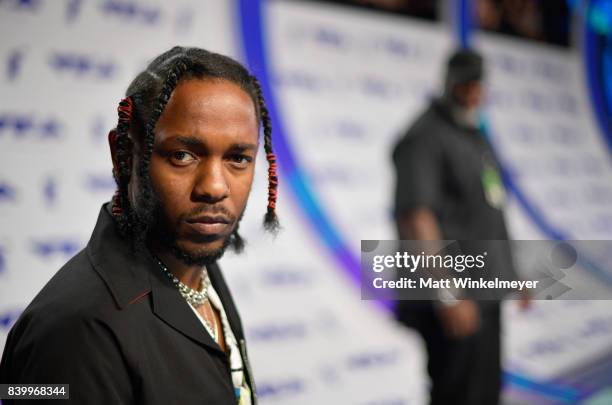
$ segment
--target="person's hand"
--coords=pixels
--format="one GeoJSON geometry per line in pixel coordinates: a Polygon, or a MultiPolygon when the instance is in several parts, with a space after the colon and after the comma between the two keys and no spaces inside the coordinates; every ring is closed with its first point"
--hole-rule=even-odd
{"type": "Polygon", "coordinates": [[[440,305],[437,309],[437,313],[440,320],[447,335],[452,338],[462,338],[467,337],[475,333],[478,329],[480,325],[480,314],[478,308],[473,300],[461,300],[451,305],[440,305]]]}

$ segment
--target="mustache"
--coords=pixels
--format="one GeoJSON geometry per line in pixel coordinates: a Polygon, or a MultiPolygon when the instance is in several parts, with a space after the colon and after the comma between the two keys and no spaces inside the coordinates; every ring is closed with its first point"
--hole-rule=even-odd
{"type": "Polygon", "coordinates": [[[224,207],[219,205],[206,205],[198,207],[190,212],[181,216],[179,221],[183,222],[195,219],[204,215],[221,215],[229,220],[230,223],[235,223],[237,218],[237,217],[224,207]]]}

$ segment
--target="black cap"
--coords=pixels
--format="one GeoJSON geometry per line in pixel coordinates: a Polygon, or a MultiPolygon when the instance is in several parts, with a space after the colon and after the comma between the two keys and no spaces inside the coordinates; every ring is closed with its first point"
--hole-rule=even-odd
{"type": "Polygon", "coordinates": [[[452,81],[455,83],[464,83],[474,81],[481,81],[484,77],[484,58],[478,53],[471,50],[462,49],[453,53],[448,60],[447,67],[447,77],[452,77],[452,81]]]}

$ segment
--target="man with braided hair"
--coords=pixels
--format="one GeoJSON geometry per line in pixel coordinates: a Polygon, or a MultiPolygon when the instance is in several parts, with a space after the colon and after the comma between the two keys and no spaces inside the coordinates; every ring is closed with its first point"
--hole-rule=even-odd
{"type": "Polygon", "coordinates": [[[275,206],[278,182],[272,145],[270,121],[258,81],[242,65],[227,57],[196,48],[175,47],[156,58],[130,85],[118,109],[118,125],[108,134],[117,189],[112,201],[102,207],[93,235],[86,248],[69,261],[38,294],[11,330],[0,365],[0,383],[15,384],[70,384],[68,404],[253,404],[256,398],[241,322],[231,296],[216,263],[228,246],[240,252],[244,244],[237,230],[251,189],[261,127],[268,164],[268,203],[264,221],[265,228],[275,233],[278,228],[275,206]]]}

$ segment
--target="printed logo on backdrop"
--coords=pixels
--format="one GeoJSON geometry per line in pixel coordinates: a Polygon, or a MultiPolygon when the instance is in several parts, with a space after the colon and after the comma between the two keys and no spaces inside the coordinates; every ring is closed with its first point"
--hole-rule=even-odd
{"type": "Polygon", "coordinates": [[[341,382],[341,378],[340,371],[335,363],[333,364],[324,364],[320,365],[317,369],[318,378],[327,385],[331,385],[332,386],[336,385],[341,382]]]}
{"type": "Polygon", "coordinates": [[[15,202],[17,198],[17,192],[15,187],[4,180],[0,180],[0,204],[8,202],[15,202]]]}
{"type": "Polygon", "coordinates": [[[110,128],[113,128],[116,124],[116,122],[110,124],[105,117],[101,115],[97,115],[92,118],[90,129],[91,127],[91,134],[92,142],[97,146],[102,143],[106,143],[107,136],[110,128]]]}
{"type": "MultiPolygon", "coordinates": [[[[148,4],[143,0],[139,1],[123,0],[100,0],[94,3],[97,4],[97,11],[101,14],[103,18],[116,20],[121,23],[135,25],[142,27],[157,28],[163,21],[164,13],[162,8],[148,4]]],[[[41,0],[0,0],[0,6],[8,11],[17,12],[38,12],[41,0]]],[[[66,0],[62,2],[53,2],[64,5],[64,19],[67,24],[72,24],[80,18],[84,4],[90,5],[95,2],[85,2],[82,0],[66,0]]],[[[176,23],[177,30],[184,32],[192,26],[193,9],[188,8],[184,8],[177,13],[176,23]]]]}
{"type": "Polygon", "coordinates": [[[82,78],[93,78],[101,80],[112,80],[116,75],[118,70],[118,66],[113,60],[103,59],[89,55],[72,52],[64,51],[62,52],[55,52],[50,55],[48,62],[51,69],[62,75],[70,74],[75,77],[82,78]]]}
{"type": "Polygon", "coordinates": [[[397,60],[403,60],[410,63],[420,63],[425,58],[433,57],[424,45],[419,41],[386,33],[364,35],[358,32],[352,32],[348,30],[339,30],[332,26],[322,26],[318,24],[311,24],[303,23],[291,28],[287,37],[289,43],[295,46],[312,46],[319,49],[331,48],[337,58],[345,58],[348,53],[358,58],[391,58],[397,60]]]}
{"type": "Polygon", "coordinates": [[[328,140],[332,139],[348,143],[361,143],[371,138],[371,133],[364,123],[353,119],[349,117],[325,119],[320,117],[313,124],[312,136],[322,139],[328,140]]]}
{"type": "Polygon", "coordinates": [[[83,0],[68,0],[66,4],[66,8],[65,17],[67,22],[72,22],[76,20],[80,13],[83,0]]]}
{"type": "Polygon", "coordinates": [[[262,270],[262,283],[265,287],[278,288],[285,288],[304,287],[311,286],[313,282],[313,277],[312,272],[310,272],[305,269],[296,268],[293,266],[282,266],[284,267],[272,268],[266,268],[262,270]]]}
{"type": "Polygon", "coordinates": [[[42,260],[45,261],[51,258],[59,257],[65,260],[68,260],[84,247],[84,243],[76,238],[50,238],[46,239],[40,239],[32,241],[32,250],[33,254],[42,260]]]}
{"type": "Polygon", "coordinates": [[[531,57],[516,57],[508,52],[491,52],[487,53],[487,63],[492,70],[497,69],[507,75],[523,79],[531,77],[535,79],[547,81],[554,85],[567,83],[570,78],[570,73],[565,65],[548,60],[531,57]]]}
{"type": "Polygon", "coordinates": [[[274,381],[263,380],[263,381],[257,383],[257,394],[260,399],[269,399],[271,400],[281,398],[285,400],[303,394],[307,392],[306,385],[306,381],[301,378],[295,377],[287,379],[274,381]]]}
{"type": "Polygon", "coordinates": [[[330,339],[336,337],[345,332],[346,327],[342,324],[341,319],[335,312],[325,309],[313,309],[308,320],[288,321],[286,322],[274,321],[252,325],[247,328],[247,335],[252,343],[270,343],[289,342],[293,341],[297,342],[306,340],[316,334],[318,336],[325,336],[330,339]]]}
{"type": "Polygon", "coordinates": [[[159,25],[162,17],[162,12],[161,8],[148,5],[143,1],[138,2],[122,0],[105,0],[100,4],[100,9],[103,14],[109,17],[121,19],[123,23],[139,23],[150,26],[154,26],[159,25]]]}
{"type": "MultiPolygon", "coordinates": [[[[0,0],[0,6],[6,6],[6,9],[14,11],[26,11],[37,12],[42,0],[0,0]]],[[[65,11],[65,18],[67,22],[74,22],[81,12],[82,0],[67,0],[63,2],[54,2],[54,7],[56,3],[66,4],[65,11]]]]}
{"type": "Polygon", "coordinates": [[[0,276],[2,276],[5,272],[7,268],[6,258],[6,254],[5,249],[1,244],[0,247],[0,276]]]}
{"type": "Polygon", "coordinates": [[[39,0],[4,0],[0,2],[0,6],[8,10],[17,11],[33,11],[31,12],[37,11],[41,1],[39,0]]]}
{"type": "Polygon", "coordinates": [[[355,354],[349,355],[346,359],[346,365],[348,369],[352,371],[372,369],[375,368],[386,368],[397,364],[400,358],[400,351],[394,348],[393,349],[381,350],[374,350],[374,349],[355,354]]]}
{"type": "Polygon", "coordinates": [[[572,116],[578,115],[578,105],[574,95],[562,90],[550,91],[548,89],[544,92],[533,90],[525,90],[519,93],[504,89],[498,88],[493,86],[487,90],[487,109],[492,109],[493,107],[510,109],[515,108],[521,108],[528,112],[536,111],[541,114],[566,114],[572,116]]]}
{"type": "Polygon", "coordinates": [[[576,147],[584,144],[585,140],[582,136],[581,132],[576,127],[572,127],[565,125],[558,124],[551,127],[548,132],[549,137],[548,138],[551,143],[563,146],[564,147],[576,147]]]}
{"type": "Polygon", "coordinates": [[[0,140],[34,140],[39,141],[56,140],[60,138],[63,125],[59,118],[55,117],[48,118],[46,117],[38,117],[34,115],[22,113],[16,113],[0,112],[0,140]]]}
{"type": "Polygon", "coordinates": [[[407,398],[399,397],[394,397],[392,398],[383,398],[371,401],[366,402],[360,405],[411,405],[415,404],[415,402],[407,398]]]}
{"type": "Polygon", "coordinates": [[[575,351],[577,347],[587,347],[595,341],[609,338],[612,334],[612,316],[597,315],[593,317],[588,318],[574,329],[565,333],[539,339],[532,341],[521,351],[520,355],[530,359],[551,356],[562,355],[567,352],[575,351]]]}
{"type": "MultiPolygon", "coordinates": [[[[137,23],[147,26],[155,26],[159,24],[162,12],[160,8],[155,6],[147,5],[145,1],[115,0],[103,0],[97,1],[99,11],[106,17],[119,18],[124,22],[137,23]]],[[[26,11],[37,12],[42,0],[1,0],[0,5],[8,10],[18,12],[26,11]]],[[[66,22],[71,23],[77,20],[81,13],[83,5],[83,0],[67,0],[60,3],[65,5],[65,11],[64,13],[66,22]]]]}
{"type": "Polygon", "coordinates": [[[24,56],[24,51],[20,49],[16,49],[10,52],[9,52],[6,63],[6,77],[9,82],[14,81],[18,76],[21,70],[22,65],[24,56]]]}
{"type": "Polygon", "coordinates": [[[0,308],[0,333],[5,332],[3,333],[8,333],[8,332],[12,326],[19,317],[22,311],[21,309],[17,310],[18,309],[4,309],[0,308]]]}
{"type": "Polygon", "coordinates": [[[55,177],[49,177],[44,180],[42,191],[43,199],[47,207],[51,207],[55,205],[57,198],[57,183],[55,177]]]}
{"type": "Polygon", "coordinates": [[[279,85],[289,87],[298,88],[302,90],[307,90],[313,92],[320,92],[324,89],[332,88],[333,84],[324,78],[308,71],[298,69],[288,72],[280,72],[275,75],[275,82],[279,85]]]}
{"type": "Polygon", "coordinates": [[[190,31],[193,25],[193,21],[195,12],[196,11],[189,7],[184,7],[177,12],[176,17],[174,21],[174,30],[179,34],[184,34],[190,31]]]}
{"type": "Polygon", "coordinates": [[[340,185],[346,187],[365,187],[375,180],[374,175],[371,170],[356,168],[346,167],[330,164],[322,164],[312,168],[309,173],[309,177],[312,182],[322,187],[327,186],[334,187],[332,186],[340,185]]]}
{"type": "Polygon", "coordinates": [[[249,341],[253,343],[260,342],[273,342],[295,340],[302,340],[306,338],[307,334],[307,328],[304,323],[296,322],[289,323],[271,323],[260,325],[255,325],[248,328],[249,341]]]}
{"type": "Polygon", "coordinates": [[[347,48],[347,40],[342,34],[342,33],[336,30],[332,27],[313,27],[312,37],[315,42],[320,45],[324,46],[328,46],[333,48],[337,51],[341,51],[347,48]]]}
{"type": "Polygon", "coordinates": [[[287,88],[293,88],[319,94],[323,97],[326,92],[335,95],[341,94],[345,96],[349,94],[364,97],[373,97],[380,100],[397,101],[403,100],[410,95],[425,102],[434,92],[430,83],[410,82],[395,80],[389,80],[384,76],[373,73],[367,75],[336,77],[297,68],[276,72],[274,79],[277,85],[287,88]]]}
{"type": "Polygon", "coordinates": [[[110,173],[106,174],[96,173],[91,173],[86,175],[83,183],[85,189],[89,192],[93,194],[99,194],[99,193],[111,195],[117,187],[114,179],[110,173]]]}

